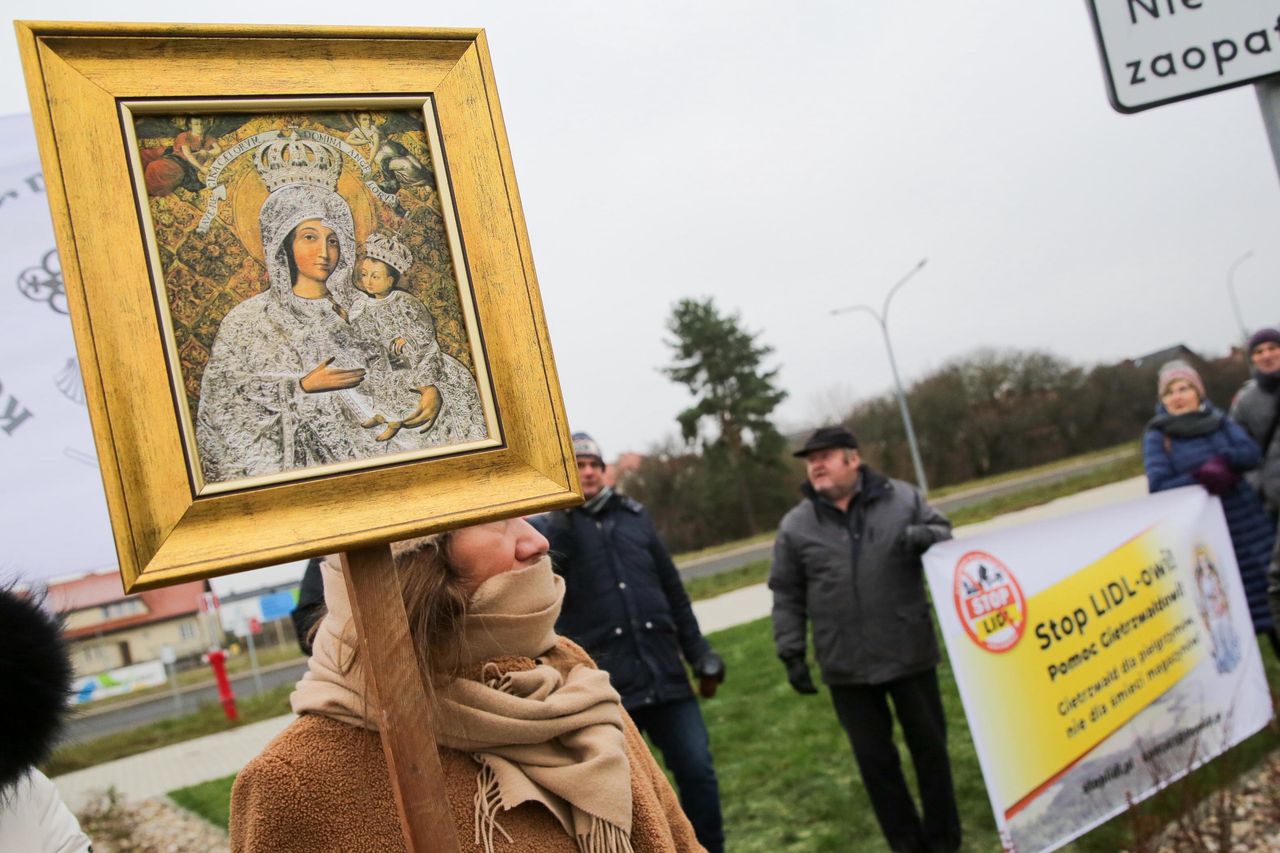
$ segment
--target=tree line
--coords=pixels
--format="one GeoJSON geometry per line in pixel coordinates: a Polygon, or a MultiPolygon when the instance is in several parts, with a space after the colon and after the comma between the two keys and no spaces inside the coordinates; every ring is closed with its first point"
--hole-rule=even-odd
{"type": "MultiPolygon", "coordinates": [[[[678,302],[667,324],[673,360],[663,373],[688,388],[696,402],[677,417],[682,436],[650,449],[636,470],[626,473],[621,487],[646,504],[669,547],[676,552],[694,550],[773,529],[782,514],[798,500],[804,465],[790,455],[791,444],[775,427],[771,414],[787,393],[776,386],[777,368],[764,364],[773,350],[744,328],[736,314],[722,312],[711,299],[678,302]]],[[[913,383],[906,392],[928,481],[934,488],[1034,466],[1138,439],[1156,404],[1156,376],[1163,359],[1082,367],[1048,352],[982,348],[957,358],[913,383]]],[[[841,421],[858,435],[865,461],[889,475],[914,482],[908,446],[895,396],[890,392],[856,403],[841,421]]],[[[1249,373],[1239,355],[1207,360],[1185,351],[1179,355],[1201,371],[1210,399],[1224,408],[1249,373]]]]}

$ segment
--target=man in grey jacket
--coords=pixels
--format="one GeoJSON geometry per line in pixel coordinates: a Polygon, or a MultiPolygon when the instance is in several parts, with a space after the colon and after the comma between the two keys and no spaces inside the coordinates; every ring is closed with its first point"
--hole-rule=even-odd
{"type": "MultiPolygon", "coordinates": [[[[1256,474],[1256,485],[1268,510],[1274,518],[1280,506],[1280,414],[1280,330],[1264,327],[1253,334],[1248,345],[1253,377],[1238,391],[1231,408],[1231,417],[1239,423],[1259,445],[1262,453],[1262,463],[1256,474]]],[[[1280,528],[1277,528],[1278,539],[1269,574],[1269,595],[1273,614],[1280,625],[1280,528]]],[[[1279,655],[1280,649],[1273,631],[1272,643],[1279,655]]]]}
{"type": "Polygon", "coordinates": [[[880,827],[893,851],[958,851],[961,833],[946,744],[946,729],[936,672],[939,655],[919,557],[932,543],[951,538],[950,521],[926,503],[914,486],[888,478],[861,463],[856,437],[842,426],[818,429],[796,455],[805,458],[808,482],[803,487],[805,498],[784,516],[777,533],[770,576],[775,644],[792,687],[801,694],[817,693],[806,662],[806,622],[812,622],[816,658],[841,723],[846,732],[880,827]],[[893,735],[891,698],[918,776],[923,817],[918,813],[903,775],[893,735]]]}

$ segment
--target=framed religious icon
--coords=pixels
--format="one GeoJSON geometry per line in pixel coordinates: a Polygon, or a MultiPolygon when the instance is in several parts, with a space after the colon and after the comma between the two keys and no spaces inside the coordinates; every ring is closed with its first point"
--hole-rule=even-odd
{"type": "Polygon", "coordinates": [[[19,23],[17,27],[122,576],[130,590],[376,544],[468,523],[568,505],[580,499],[572,452],[484,36],[480,31],[19,23]]]}

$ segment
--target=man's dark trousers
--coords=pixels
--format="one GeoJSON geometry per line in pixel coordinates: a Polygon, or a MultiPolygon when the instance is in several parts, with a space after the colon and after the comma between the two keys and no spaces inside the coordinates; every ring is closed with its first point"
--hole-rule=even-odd
{"type": "Polygon", "coordinates": [[[878,685],[829,685],[838,717],[850,740],[858,767],[881,829],[894,851],[950,853],[959,849],[961,829],[950,772],[944,715],[935,668],[878,685]],[[923,810],[921,821],[902,772],[899,755],[893,741],[893,714],[888,706],[891,698],[916,770],[923,810]]]}
{"type": "Polygon", "coordinates": [[[708,734],[696,700],[690,698],[635,708],[629,712],[637,727],[648,735],[661,752],[665,763],[675,777],[682,808],[694,828],[699,841],[712,853],[723,851],[724,839],[717,780],[710,751],[708,734]]]}

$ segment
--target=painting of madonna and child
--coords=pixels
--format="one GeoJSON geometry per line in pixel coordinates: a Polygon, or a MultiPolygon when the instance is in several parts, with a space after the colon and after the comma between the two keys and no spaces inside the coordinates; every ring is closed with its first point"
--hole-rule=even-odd
{"type": "Polygon", "coordinates": [[[448,194],[421,110],[134,115],[136,183],[151,217],[153,264],[162,270],[170,360],[179,369],[178,397],[200,491],[215,491],[498,444],[497,422],[477,324],[448,194]]]}

